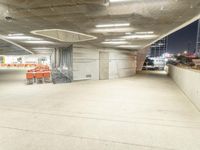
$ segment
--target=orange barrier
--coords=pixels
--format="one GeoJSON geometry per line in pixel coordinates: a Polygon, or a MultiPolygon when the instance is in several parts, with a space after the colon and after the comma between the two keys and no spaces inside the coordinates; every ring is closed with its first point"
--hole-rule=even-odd
{"type": "Polygon", "coordinates": [[[0,67],[9,67],[7,68],[12,67],[12,68],[19,67],[25,68],[28,67],[36,67],[40,65],[36,64],[0,64],[0,67]]]}
{"type": "Polygon", "coordinates": [[[0,64],[1,67],[7,67],[7,64],[0,64]]]}

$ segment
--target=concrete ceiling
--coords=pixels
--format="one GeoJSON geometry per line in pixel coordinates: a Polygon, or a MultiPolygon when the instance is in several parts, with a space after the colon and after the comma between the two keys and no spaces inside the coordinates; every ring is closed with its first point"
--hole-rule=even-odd
{"type": "MultiPolygon", "coordinates": [[[[113,45],[109,43],[101,43],[109,39],[114,39],[125,38],[125,33],[131,32],[132,36],[146,32],[153,32],[154,37],[145,39],[141,38],[140,39],[136,38],[127,39],[127,43],[122,45],[136,45],[140,48],[144,47],[192,19],[200,14],[200,0],[121,0],[121,2],[115,2],[104,0],[0,0],[0,34],[5,37],[9,34],[15,34],[22,33],[26,36],[32,36],[41,40],[50,41],[54,43],[39,44],[33,43],[24,43],[25,40],[16,40],[11,38],[9,40],[22,46],[31,51],[35,52],[33,48],[42,47],[49,47],[51,48],[70,45],[71,43],[58,41],[49,38],[31,34],[30,32],[34,30],[53,29],[63,29],[83,33],[97,37],[97,39],[90,41],[80,42],[79,44],[85,45],[87,44],[96,46],[100,48],[105,47],[119,48],[120,45],[113,45]],[[130,25],[126,27],[119,27],[97,28],[96,25],[109,24],[122,24],[125,23],[130,23],[130,25]]],[[[0,55],[7,50],[4,48],[4,44],[0,43],[0,49],[5,51],[0,51],[0,55]]],[[[13,52],[15,48],[11,47],[13,52]]],[[[19,48],[15,50],[19,52],[19,48]]],[[[130,49],[136,49],[135,47],[130,49]]]]}
{"type": "Polygon", "coordinates": [[[7,55],[24,55],[29,54],[29,52],[15,45],[2,40],[0,40],[0,54],[7,55]]]}

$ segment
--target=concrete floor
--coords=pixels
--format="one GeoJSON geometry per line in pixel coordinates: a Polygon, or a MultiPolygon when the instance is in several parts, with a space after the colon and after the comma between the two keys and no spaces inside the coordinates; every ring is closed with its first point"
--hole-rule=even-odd
{"type": "Polygon", "coordinates": [[[25,86],[22,78],[23,74],[18,73],[16,82],[9,82],[8,78],[12,78],[11,73],[10,76],[0,73],[0,150],[172,150],[200,150],[200,114],[183,93],[177,87],[172,80],[168,78],[165,74],[153,73],[144,73],[131,78],[127,78],[107,81],[91,81],[77,82],[70,84],[62,84],[54,85],[50,84],[25,86]]]}

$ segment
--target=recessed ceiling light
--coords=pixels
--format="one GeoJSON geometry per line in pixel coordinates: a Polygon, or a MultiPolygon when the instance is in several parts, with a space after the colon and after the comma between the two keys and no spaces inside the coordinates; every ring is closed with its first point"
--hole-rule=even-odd
{"type": "Polygon", "coordinates": [[[114,27],[125,27],[130,26],[130,23],[119,23],[117,24],[102,24],[96,25],[97,28],[101,28],[114,27]]]}
{"type": "Polygon", "coordinates": [[[24,43],[33,44],[53,44],[55,42],[47,41],[23,41],[24,43]]]}
{"type": "Polygon", "coordinates": [[[114,45],[123,44],[127,44],[129,42],[123,41],[108,41],[106,42],[102,42],[102,44],[109,44],[114,45]]]}

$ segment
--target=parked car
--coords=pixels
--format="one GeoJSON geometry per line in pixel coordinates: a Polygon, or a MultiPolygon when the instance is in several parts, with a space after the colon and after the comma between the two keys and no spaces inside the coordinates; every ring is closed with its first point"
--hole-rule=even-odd
{"type": "Polygon", "coordinates": [[[149,59],[148,56],[145,60],[143,67],[143,70],[155,70],[154,63],[155,62],[151,59],[149,59]]]}

